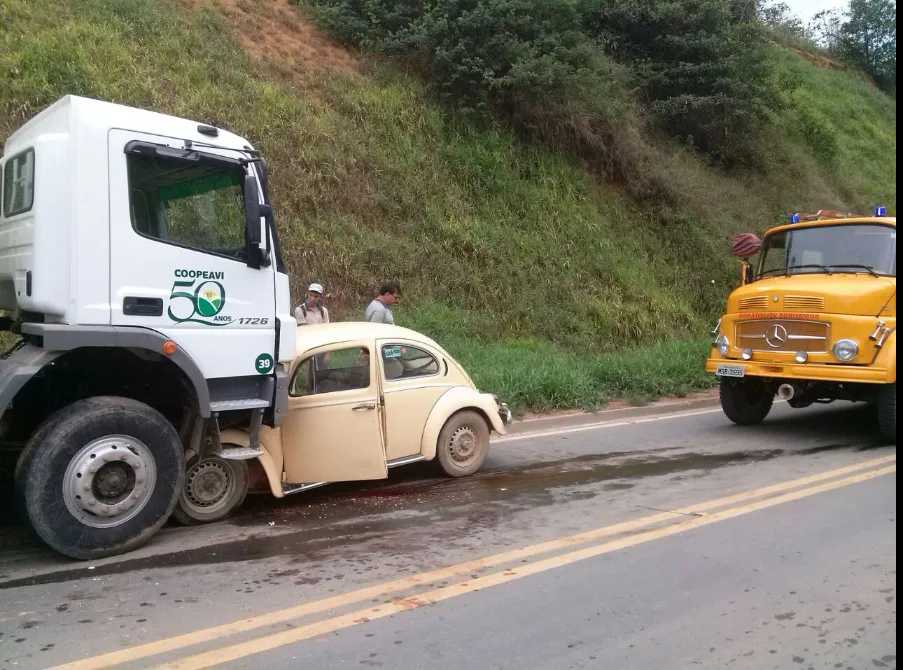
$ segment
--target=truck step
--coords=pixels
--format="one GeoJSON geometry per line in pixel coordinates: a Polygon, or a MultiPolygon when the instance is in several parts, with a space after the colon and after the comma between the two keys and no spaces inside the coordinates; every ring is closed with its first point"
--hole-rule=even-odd
{"type": "Polygon", "coordinates": [[[219,412],[245,410],[269,408],[270,402],[264,399],[258,398],[243,398],[239,399],[214,401],[209,404],[212,412],[219,412]]]}
{"type": "Polygon", "coordinates": [[[224,459],[229,460],[249,460],[261,456],[263,452],[261,450],[248,447],[231,447],[224,447],[219,455],[224,459]]]}

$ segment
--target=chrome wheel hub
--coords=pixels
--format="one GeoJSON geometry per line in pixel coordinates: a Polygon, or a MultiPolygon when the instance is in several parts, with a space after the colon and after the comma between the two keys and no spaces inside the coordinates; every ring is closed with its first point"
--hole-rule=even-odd
{"type": "Polygon", "coordinates": [[[153,455],[146,445],[131,436],[113,435],[93,441],[80,450],[70,462],[64,475],[63,484],[63,498],[69,512],[86,526],[97,528],[115,527],[130,520],[142,510],[150,499],[156,483],[156,465],[153,455]]]}

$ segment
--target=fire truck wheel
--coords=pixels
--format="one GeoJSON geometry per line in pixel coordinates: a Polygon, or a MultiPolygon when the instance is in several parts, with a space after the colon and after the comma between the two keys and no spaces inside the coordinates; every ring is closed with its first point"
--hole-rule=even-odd
{"type": "Polygon", "coordinates": [[[740,380],[723,378],[720,384],[720,399],[722,408],[726,416],[733,422],[739,425],[752,425],[760,423],[766,418],[772,407],[774,400],[774,396],[763,381],[756,378],[748,378],[740,380]]]}
{"type": "Polygon", "coordinates": [[[183,449],[175,428],[161,413],[142,403],[121,397],[95,397],[76,402],[55,413],[36,431],[23,452],[16,470],[17,496],[34,531],[50,547],[71,558],[89,560],[125,553],[145,544],[169,518],[177,501],[184,477],[183,449]]]}
{"type": "Polygon", "coordinates": [[[198,525],[223,520],[232,514],[244,501],[249,489],[249,473],[247,462],[242,460],[227,460],[215,455],[209,455],[188,464],[184,485],[177,505],[173,513],[173,519],[184,525],[198,525]]]}
{"type": "Polygon", "coordinates": [[[877,404],[879,429],[883,438],[896,442],[896,383],[884,386],[880,391],[877,404]]]}

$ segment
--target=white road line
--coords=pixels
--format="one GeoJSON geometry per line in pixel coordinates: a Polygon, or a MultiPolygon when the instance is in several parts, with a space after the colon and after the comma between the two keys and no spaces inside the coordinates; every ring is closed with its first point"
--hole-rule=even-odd
{"type": "Polygon", "coordinates": [[[722,411],[720,407],[710,409],[696,410],[679,413],[672,413],[632,419],[613,420],[554,430],[540,431],[504,436],[493,440],[492,444],[502,444],[520,440],[563,435],[591,430],[611,428],[646,423],[684,418],[714,413],[722,411]]]}
{"type": "MultiPolygon", "coordinates": [[[[555,436],[598,429],[602,429],[684,418],[714,413],[723,412],[722,407],[718,407],[682,412],[668,413],[631,419],[626,419],[603,421],[566,428],[548,430],[509,435],[493,439],[491,444],[503,444],[509,442],[527,439],[555,436]]],[[[775,399],[774,407],[787,402],[775,399]]]]}

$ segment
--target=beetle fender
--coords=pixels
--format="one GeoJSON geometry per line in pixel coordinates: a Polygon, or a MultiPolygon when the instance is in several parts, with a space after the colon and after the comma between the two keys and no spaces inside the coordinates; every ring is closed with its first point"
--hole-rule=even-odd
{"type": "Polygon", "coordinates": [[[443,427],[450,417],[458,411],[473,409],[477,411],[486,417],[490,429],[500,434],[505,434],[506,430],[498,414],[498,406],[491,395],[480,393],[468,387],[459,386],[451,389],[441,396],[433,408],[426,423],[423,434],[421,446],[421,453],[427,461],[435,458],[438,438],[443,427]]]}
{"type": "MultiPolygon", "coordinates": [[[[284,497],[282,486],[282,468],[281,449],[273,442],[281,440],[281,431],[262,426],[260,439],[262,455],[257,458],[263,468],[268,480],[272,494],[278,498],[284,497]]],[[[226,444],[232,444],[242,447],[248,447],[250,443],[250,436],[247,431],[238,429],[227,429],[221,433],[221,443],[226,444]]]]}

